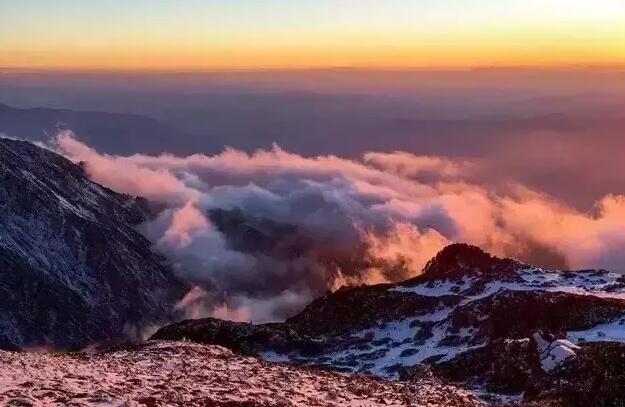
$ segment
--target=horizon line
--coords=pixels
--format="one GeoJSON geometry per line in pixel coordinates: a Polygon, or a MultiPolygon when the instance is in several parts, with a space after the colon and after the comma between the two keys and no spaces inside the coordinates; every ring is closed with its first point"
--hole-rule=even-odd
{"type": "Polygon", "coordinates": [[[353,65],[339,66],[279,67],[261,67],[244,67],[228,66],[211,68],[207,67],[92,67],[70,66],[0,66],[0,73],[31,73],[51,72],[100,73],[209,73],[215,74],[220,73],[233,73],[312,72],[354,71],[369,72],[468,72],[491,71],[556,71],[567,70],[586,71],[590,70],[615,71],[625,70],[625,63],[608,63],[590,64],[572,63],[570,64],[544,64],[476,65],[458,66],[454,65],[444,66],[378,66],[380,67],[353,65]]]}

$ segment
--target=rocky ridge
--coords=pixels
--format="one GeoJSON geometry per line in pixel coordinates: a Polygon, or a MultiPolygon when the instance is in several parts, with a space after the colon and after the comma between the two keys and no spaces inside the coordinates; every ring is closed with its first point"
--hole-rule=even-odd
{"type": "Polygon", "coordinates": [[[547,270],[511,260],[494,257],[473,246],[457,244],[445,248],[426,266],[422,275],[398,284],[385,284],[373,286],[345,287],[315,300],[299,314],[282,323],[258,325],[220,321],[212,319],[184,321],[161,329],[153,337],[157,339],[182,339],[223,345],[241,352],[270,360],[316,366],[392,379],[409,378],[428,365],[436,376],[461,383],[486,396],[490,393],[504,400],[524,400],[528,402],[553,392],[552,379],[577,359],[577,353],[586,354],[597,347],[597,341],[625,341],[625,277],[600,270],[563,271],[547,270]]]}

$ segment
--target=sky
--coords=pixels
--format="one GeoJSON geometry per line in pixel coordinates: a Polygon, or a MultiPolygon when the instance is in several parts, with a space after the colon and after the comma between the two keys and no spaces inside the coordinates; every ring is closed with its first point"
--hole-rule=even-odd
{"type": "Polygon", "coordinates": [[[380,68],[460,68],[482,66],[625,65],[625,7],[622,0],[365,0],[233,0],[221,1],[203,0],[168,1],[162,0],[100,1],[58,0],[0,0],[0,67],[11,68],[160,69],[247,69],[345,67],[380,68]]]}

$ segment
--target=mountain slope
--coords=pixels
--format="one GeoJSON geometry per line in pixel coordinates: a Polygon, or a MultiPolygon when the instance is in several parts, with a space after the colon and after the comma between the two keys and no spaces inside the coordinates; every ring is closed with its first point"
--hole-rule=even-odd
{"type": "Polygon", "coordinates": [[[154,335],[155,339],[185,339],[223,345],[244,353],[260,355],[264,359],[327,367],[389,378],[408,378],[419,373],[424,365],[431,366],[437,375],[484,391],[530,398],[554,390],[547,386],[553,376],[575,360],[577,353],[587,354],[597,340],[625,341],[625,278],[617,274],[593,270],[570,272],[549,271],[512,260],[494,257],[475,247],[461,244],[447,247],[428,263],[422,275],[402,283],[343,288],[314,301],[301,313],[280,324],[253,325],[208,319],[184,321],[161,329],[154,335]]]}
{"type": "Polygon", "coordinates": [[[133,226],[148,219],[148,213],[142,200],[116,193],[88,180],[80,167],[54,153],[26,142],[0,139],[0,349],[49,345],[54,347],[75,348],[91,342],[122,337],[129,331],[167,318],[183,286],[173,275],[163,259],[150,250],[150,244],[133,226]]]}
{"type": "Polygon", "coordinates": [[[433,378],[421,378],[409,383],[395,383],[364,377],[284,365],[266,363],[259,359],[239,356],[222,347],[185,343],[151,341],[145,344],[95,354],[45,354],[0,352],[0,398],[0,403],[10,405],[155,406],[271,407],[294,406],[351,406],[356,407],[393,406],[476,407],[485,405],[468,392],[433,378]]]}

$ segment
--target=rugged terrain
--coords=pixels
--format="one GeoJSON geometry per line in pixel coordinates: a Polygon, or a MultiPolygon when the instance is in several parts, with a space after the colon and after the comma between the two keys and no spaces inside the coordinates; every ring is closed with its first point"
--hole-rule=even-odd
{"type": "Polygon", "coordinates": [[[94,342],[120,339],[147,325],[166,321],[183,286],[173,275],[165,260],[151,251],[151,244],[134,227],[150,217],[144,200],[116,193],[89,180],[81,167],[52,152],[29,143],[2,138],[0,142],[0,348],[8,349],[33,347],[78,348],[94,342]]]}
{"type": "Polygon", "coordinates": [[[392,382],[366,377],[265,362],[256,358],[239,356],[222,347],[181,342],[150,341],[145,344],[126,347],[97,354],[53,354],[0,352],[0,404],[16,406],[47,405],[114,406],[226,406],[230,407],[311,406],[368,406],[476,407],[485,405],[469,392],[430,377],[416,379],[409,383],[392,382]]]}
{"type": "Polygon", "coordinates": [[[317,366],[393,379],[408,379],[421,375],[423,368],[431,369],[436,376],[462,384],[485,396],[501,400],[552,403],[558,405],[611,405],[598,402],[598,394],[620,394],[621,373],[610,369],[625,338],[625,277],[600,270],[550,271],[511,260],[494,257],[473,246],[457,244],[446,248],[427,264],[422,275],[402,283],[344,288],[315,300],[304,311],[282,323],[255,325],[209,319],[183,321],[161,329],[154,335],[155,339],[183,339],[225,346],[244,354],[260,356],[268,360],[317,366]],[[584,370],[579,364],[593,367],[584,370]],[[616,342],[606,346],[605,341],[616,342]]]}

